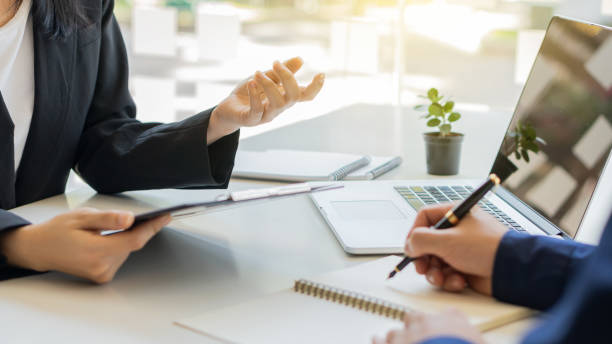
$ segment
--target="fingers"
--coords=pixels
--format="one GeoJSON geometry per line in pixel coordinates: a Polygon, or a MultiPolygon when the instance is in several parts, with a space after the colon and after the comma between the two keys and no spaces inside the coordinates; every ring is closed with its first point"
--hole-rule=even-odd
{"type": "Polygon", "coordinates": [[[404,317],[403,321],[406,328],[408,328],[412,326],[416,323],[421,322],[424,318],[424,314],[421,312],[414,311],[416,312],[407,312],[404,317]]]}
{"type": "Polygon", "coordinates": [[[284,104],[284,97],[280,93],[275,83],[265,75],[260,72],[256,72],[255,76],[255,80],[257,83],[263,90],[271,106],[275,108],[281,108],[284,104]]]}
{"type": "Polygon", "coordinates": [[[166,215],[161,217],[151,220],[134,227],[130,230],[107,237],[107,243],[116,249],[130,252],[139,250],[143,248],[147,242],[165,226],[172,220],[171,215],[166,215]]]}
{"type": "Polygon", "coordinates": [[[314,99],[323,87],[325,76],[323,73],[320,73],[315,76],[310,84],[305,87],[301,87],[301,93],[298,101],[309,101],[314,99]]]}
{"type": "Polygon", "coordinates": [[[404,250],[406,255],[412,257],[418,257],[429,254],[441,257],[445,256],[447,247],[449,243],[447,239],[451,233],[448,231],[440,231],[425,227],[418,227],[413,229],[406,241],[404,250]]]}
{"type": "Polygon", "coordinates": [[[451,267],[447,264],[436,257],[430,257],[429,259],[427,268],[421,273],[425,275],[428,282],[435,286],[450,292],[457,292],[461,291],[467,287],[467,281],[465,276],[451,267]]]}
{"type": "MultiPolygon", "coordinates": [[[[283,65],[293,74],[294,74],[303,66],[303,62],[302,58],[298,57],[294,57],[284,62],[283,65]]],[[[269,77],[269,78],[277,84],[281,84],[281,79],[280,77],[275,70],[269,70],[264,73],[269,77]]]]}
{"type": "Polygon", "coordinates": [[[100,248],[104,249],[97,254],[92,261],[91,267],[82,275],[98,284],[107,283],[111,281],[120,267],[121,267],[131,252],[141,249],[162,227],[170,222],[171,217],[167,215],[136,226],[130,230],[106,237],[102,237],[102,242],[100,248]]]}
{"type": "Polygon", "coordinates": [[[435,264],[440,261],[436,257],[432,257],[430,263],[430,267],[425,274],[427,281],[433,285],[437,287],[442,287],[444,283],[445,277],[443,273],[441,264],[435,264]]]}
{"type": "Polygon", "coordinates": [[[429,268],[429,266],[430,256],[423,256],[414,261],[415,269],[418,274],[425,274],[429,268]]]}
{"type": "Polygon", "coordinates": [[[386,339],[386,343],[399,343],[399,339],[401,336],[403,332],[403,330],[398,330],[400,329],[396,330],[392,330],[387,333],[386,339]]]}
{"type": "Polygon", "coordinates": [[[300,57],[294,57],[284,62],[283,64],[294,74],[303,66],[303,59],[300,57]]]}
{"type": "Polygon", "coordinates": [[[258,90],[257,83],[252,80],[248,82],[248,91],[250,102],[250,110],[249,119],[256,122],[256,123],[260,121],[263,115],[264,111],[264,106],[261,99],[261,92],[258,90]]]}
{"type": "Polygon", "coordinates": [[[134,217],[133,213],[124,211],[102,211],[90,208],[83,208],[68,213],[63,216],[73,217],[79,227],[84,229],[95,230],[117,230],[129,228],[134,221],[134,217]]]}
{"type": "Polygon", "coordinates": [[[440,204],[442,205],[429,206],[421,209],[418,213],[413,224],[413,228],[420,227],[430,227],[436,224],[454,205],[452,204],[440,204]]]}
{"type": "Polygon", "coordinates": [[[279,76],[281,80],[285,93],[285,101],[290,104],[295,103],[299,98],[300,94],[300,90],[297,82],[292,72],[284,65],[277,61],[273,65],[274,70],[279,76]]]}
{"type": "Polygon", "coordinates": [[[429,266],[425,274],[427,280],[434,286],[440,287],[444,284],[444,279],[443,268],[448,266],[438,258],[434,256],[431,256],[429,262],[429,266]]]}
{"type": "Polygon", "coordinates": [[[464,290],[467,286],[467,281],[463,275],[453,270],[453,271],[446,275],[442,287],[445,290],[451,292],[458,292],[464,290]]]}

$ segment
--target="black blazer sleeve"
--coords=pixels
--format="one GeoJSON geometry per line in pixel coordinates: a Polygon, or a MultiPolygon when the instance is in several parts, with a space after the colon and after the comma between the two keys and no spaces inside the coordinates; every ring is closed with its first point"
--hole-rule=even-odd
{"type": "MultiPolygon", "coordinates": [[[[31,224],[28,221],[11,212],[0,209],[0,236],[6,231],[20,227],[25,226],[31,224]]],[[[4,280],[9,278],[13,278],[32,274],[37,272],[29,270],[17,268],[6,264],[6,260],[4,256],[3,257],[0,251],[0,280],[4,280]]]]}
{"type": "MultiPolygon", "coordinates": [[[[78,0],[83,4],[91,23],[74,32],[64,40],[53,40],[45,37],[39,23],[34,24],[36,91],[35,108],[28,140],[16,179],[12,176],[13,168],[9,166],[9,177],[4,177],[0,184],[0,196],[15,195],[10,197],[0,197],[0,209],[9,209],[63,192],[70,168],[74,168],[93,188],[102,193],[115,193],[130,190],[162,188],[224,188],[228,184],[238,143],[239,132],[222,138],[210,146],[206,144],[206,134],[212,110],[204,111],[180,122],[167,124],[141,122],[135,119],[136,108],[128,89],[128,64],[126,50],[119,27],[114,17],[112,0],[78,0]]],[[[29,222],[6,210],[0,210],[0,233],[29,224],[29,222]]],[[[0,279],[23,275],[22,270],[6,266],[0,251],[0,279]]],[[[14,158],[10,155],[0,157],[0,162],[8,161],[14,158]]]]}
{"type": "Polygon", "coordinates": [[[114,193],[130,190],[161,188],[225,188],[229,180],[238,143],[238,132],[223,138],[208,147],[206,144],[206,134],[212,109],[204,111],[181,122],[167,124],[151,123],[141,123],[135,119],[136,108],[128,89],[128,64],[125,47],[119,27],[113,14],[113,1],[104,1],[102,10],[99,65],[96,86],[76,155],[74,168],[86,182],[100,193],[114,193]]]}

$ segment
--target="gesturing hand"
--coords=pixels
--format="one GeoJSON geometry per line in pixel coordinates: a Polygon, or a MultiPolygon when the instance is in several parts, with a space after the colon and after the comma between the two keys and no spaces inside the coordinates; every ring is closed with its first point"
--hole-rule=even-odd
{"type": "Polygon", "coordinates": [[[324,82],[324,74],[317,74],[308,86],[299,86],[294,75],[302,66],[303,62],[301,58],[295,57],[283,63],[276,61],[273,65],[273,69],[263,73],[258,71],[251,77],[242,82],[233,90],[231,94],[216,107],[211,116],[207,133],[207,145],[224,136],[232,133],[244,126],[254,126],[269,122],[297,102],[308,101],[314,99],[321,89],[324,82]]]}
{"type": "Polygon", "coordinates": [[[128,212],[110,211],[101,211],[85,208],[59,215],[46,222],[22,227],[4,234],[0,238],[0,249],[4,254],[10,264],[21,267],[41,271],[59,271],[91,280],[97,283],[106,283],[113,279],[117,271],[127,258],[131,252],[141,249],[163,226],[170,222],[170,216],[161,217],[139,225],[127,231],[108,236],[101,236],[100,232],[106,230],[119,230],[129,228],[134,220],[134,215],[128,212]]]}

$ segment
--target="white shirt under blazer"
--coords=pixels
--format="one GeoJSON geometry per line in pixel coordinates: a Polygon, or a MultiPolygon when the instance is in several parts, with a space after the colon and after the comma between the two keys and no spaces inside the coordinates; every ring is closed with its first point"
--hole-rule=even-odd
{"type": "Polygon", "coordinates": [[[24,149],[32,118],[34,102],[34,61],[32,23],[30,17],[31,0],[23,0],[15,16],[7,23],[0,28],[0,92],[14,126],[14,167],[17,171],[24,149]]]}

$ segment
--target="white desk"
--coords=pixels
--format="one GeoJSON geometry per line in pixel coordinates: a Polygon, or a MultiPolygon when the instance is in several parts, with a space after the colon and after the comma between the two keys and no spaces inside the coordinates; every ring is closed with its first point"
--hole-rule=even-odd
{"type": "MultiPolygon", "coordinates": [[[[194,315],[211,309],[236,303],[290,286],[295,278],[342,268],[377,258],[350,256],[344,253],[307,196],[300,196],[287,200],[271,201],[173,222],[142,250],[133,254],[119,272],[112,283],[99,287],[57,272],[0,282],[0,340],[7,343],[55,343],[78,342],[150,343],[163,342],[183,343],[210,342],[209,339],[173,325],[173,320],[194,315]]],[[[300,123],[245,140],[241,144],[242,149],[286,148],[321,149],[381,154],[402,153],[406,159],[403,166],[384,178],[421,177],[425,176],[422,139],[419,134],[423,127],[415,115],[398,120],[390,107],[358,105],[350,107],[310,121],[300,123]]],[[[138,212],[146,209],[214,196],[220,192],[213,190],[161,190],[127,193],[120,197],[97,195],[91,190],[83,189],[20,207],[15,212],[33,221],[41,221],[65,210],[85,206],[128,209],[138,212]]],[[[488,131],[464,130],[469,133],[465,143],[463,176],[485,175],[497,145],[478,145],[479,140],[501,137],[507,119],[476,115],[471,118],[466,114],[465,128],[493,127],[488,131]]],[[[495,343],[514,342],[530,321],[522,321],[486,334],[495,343]]],[[[267,184],[233,180],[229,188],[239,189],[267,184]]]]}

